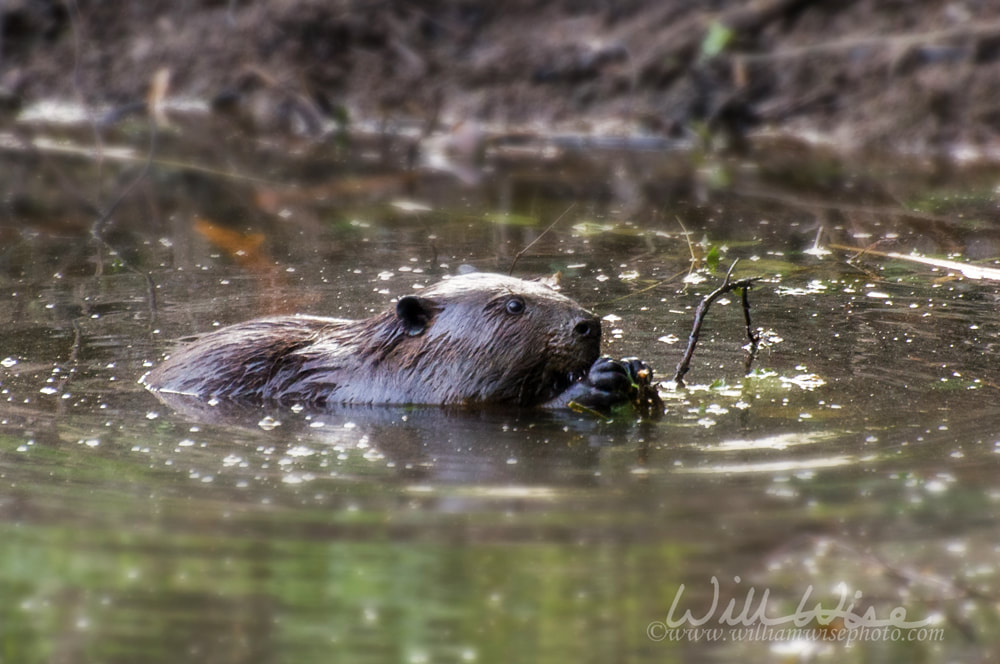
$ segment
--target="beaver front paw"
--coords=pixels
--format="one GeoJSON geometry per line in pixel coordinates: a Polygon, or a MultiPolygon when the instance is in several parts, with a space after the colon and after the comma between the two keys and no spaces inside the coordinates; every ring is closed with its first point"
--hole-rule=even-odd
{"type": "Polygon", "coordinates": [[[559,405],[575,408],[605,412],[616,406],[631,403],[639,408],[644,413],[655,411],[661,404],[655,386],[652,382],[653,370],[638,358],[627,358],[620,360],[615,360],[608,357],[600,357],[589,369],[587,376],[573,383],[558,398],[559,405]]]}

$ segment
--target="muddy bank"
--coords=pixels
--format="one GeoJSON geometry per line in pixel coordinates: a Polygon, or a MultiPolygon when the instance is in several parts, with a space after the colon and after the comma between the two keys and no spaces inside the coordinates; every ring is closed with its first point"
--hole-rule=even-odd
{"type": "Polygon", "coordinates": [[[208,0],[113,3],[24,0],[3,5],[2,88],[8,106],[54,97],[81,99],[93,104],[122,104],[142,99],[153,73],[164,66],[172,72],[171,94],[213,101],[216,109],[238,109],[266,130],[282,125],[313,132],[326,119],[404,123],[432,129],[469,119],[596,131],[611,119],[667,136],[708,134],[738,143],[745,132],[758,127],[818,131],[849,147],[936,150],[959,143],[991,148],[1000,132],[1000,66],[1000,5],[972,0],[908,2],[784,0],[692,2],[643,0],[568,2],[386,2],[290,0],[262,3],[208,0]]]}

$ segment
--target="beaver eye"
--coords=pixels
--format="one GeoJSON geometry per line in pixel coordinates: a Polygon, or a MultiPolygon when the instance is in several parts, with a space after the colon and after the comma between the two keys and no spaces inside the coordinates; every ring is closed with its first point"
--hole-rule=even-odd
{"type": "Polygon", "coordinates": [[[508,313],[514,315],[522,314],[525,310],[526,306],[524,300],[519,297],[513,297],[506,302],[505,308],[508,313]]]}

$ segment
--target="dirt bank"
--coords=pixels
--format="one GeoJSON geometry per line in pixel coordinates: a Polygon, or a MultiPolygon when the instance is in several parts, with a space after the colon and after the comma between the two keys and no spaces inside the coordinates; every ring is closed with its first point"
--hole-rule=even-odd
{"type": "Polygon", "coordinates": [[[927,1],[861,0],[831,3],[814,0],[718,0],[698,3],[656,0],[513,1],[501,3],[443,0],[400,2],[278,0],[264,3],[214,0],[106,2],[93,1],[17,0],[3,4],[0,80],[8,106],[51,97],[70,97],[96,104],[118,104],[141,99],[155,70],[166,66],[172,73],[172,95],[198,97],[230,109],[262,91],[271,114],[306,131],[328,117],[394,122],[413,121],[428,128],[468,118],[588,130],[612,119],[667,135],[712,134],[738,141],[745,131],[759,126],[819,131],[849,146],[935,151],[961,143],[991,149],[1000,133],[1000,4],[976,0],[927,1]]]}

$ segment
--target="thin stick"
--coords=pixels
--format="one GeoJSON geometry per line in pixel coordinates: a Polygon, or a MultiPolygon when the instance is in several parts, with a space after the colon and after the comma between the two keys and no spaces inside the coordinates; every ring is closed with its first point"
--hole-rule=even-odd
{"type": "Polygon", "coordinates": [[[675,215],[675,219],[681,228],[688,247],[689,248],[690,258],[689,267],[687,271],[689,276],[694,269],[698,261],[695,255],[693,245],[690,238],[690,234],[679,217],[675,215]]]}
{"type": "Polygon", "coordinates": [[[750,347],[744,365],[744,375],[749,374],[751,369],[752,364],[757,354],[760,340],[760,331],[753,329],[750,312],[749,295],[750,284],[749,284],[741,290],[741,300],[743,309],[747,336],[750,342],[750,347]]]}
{"type": "Polygon", "coordinates": [[[755,335],[752,331],[749,310],[749,302],[745,292],[756,281],[760,280],[760,277],[752,277],[731,282],[730,277],[738,261],[733,262],[726,274],[723,284],[702,299],[695,312],[695,319],[685,353],[677,366],[673,380],[678,387],[684,387],[683,378],[690,369],[690,363],[699,338],[704,319],[710,305],[720,296],[726,293],[740,288],[744,289],[743,307],[748,336],[751,340],[754,354],[759,340],[759,335],[755,335]]]}
{"type": "Polygon", "coordinates": [[[569,205],[554,221],[535,238],[515,255],[508,272],[508,276],[512,275],[517,262],[530,248],[550,231],[575,207],[576,203],[574,202],[569,205]]]}

